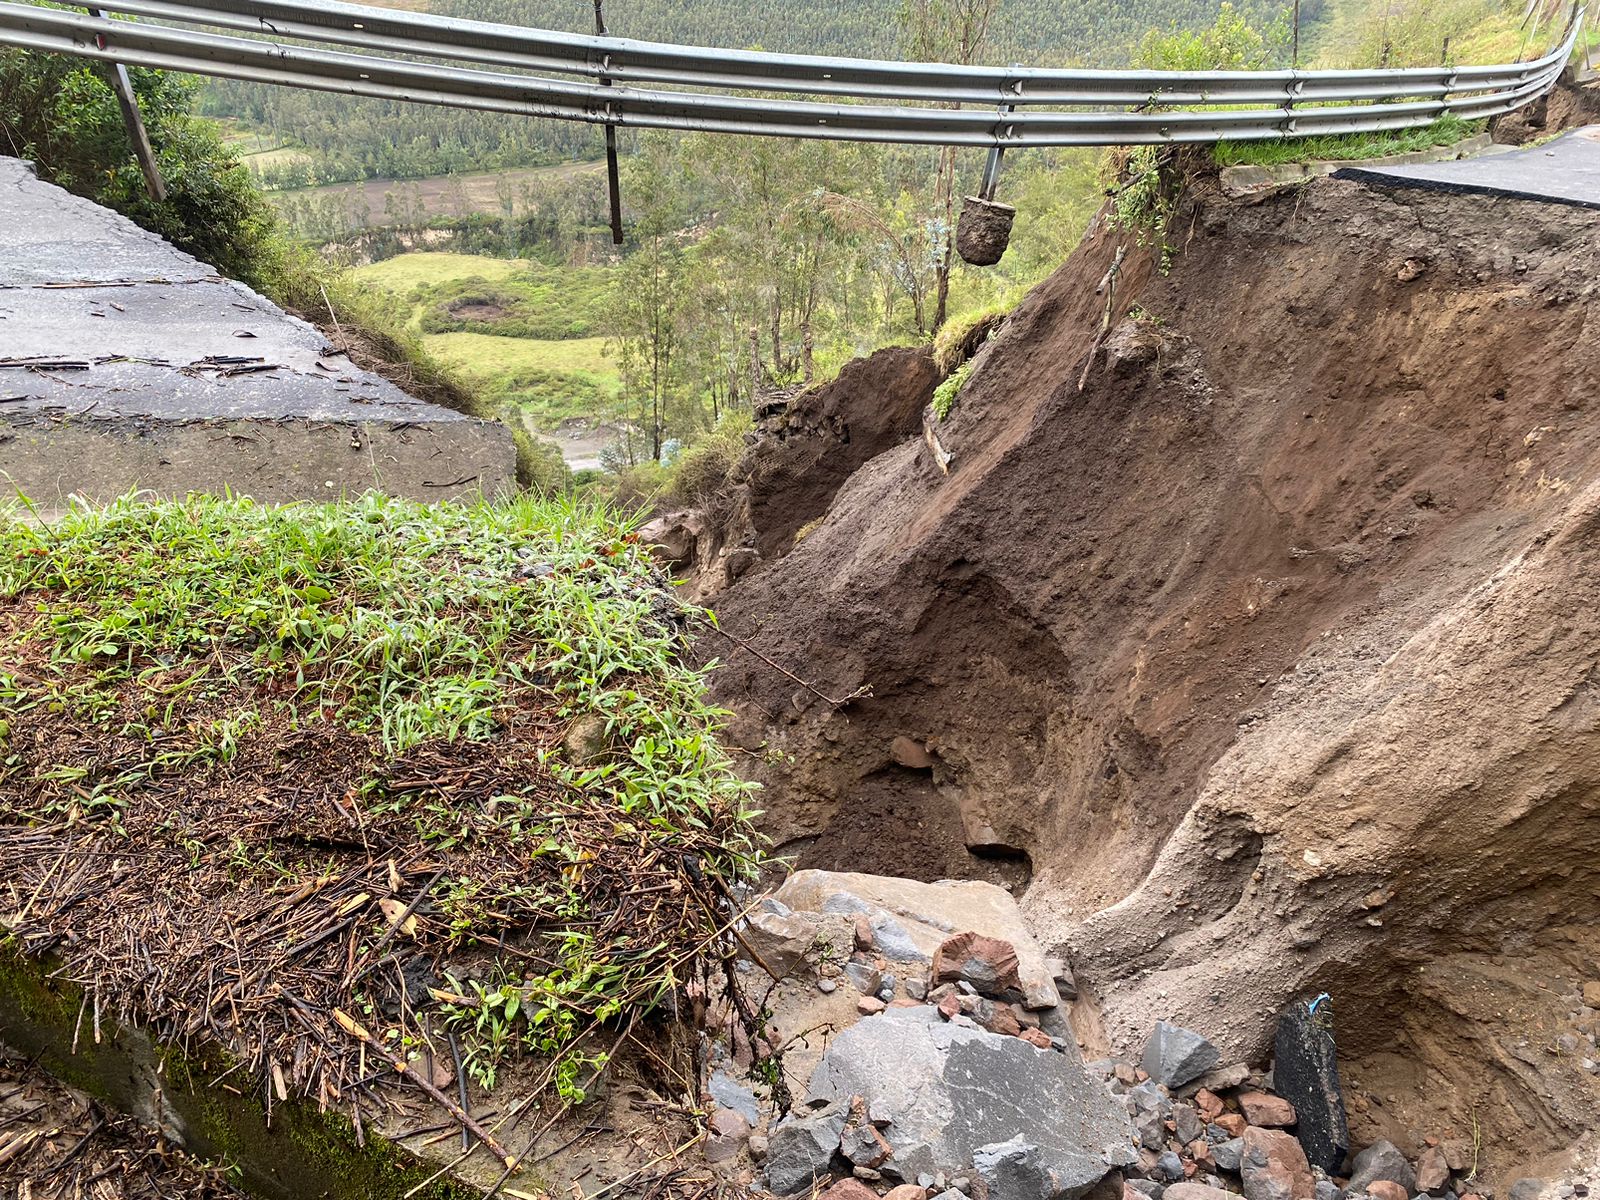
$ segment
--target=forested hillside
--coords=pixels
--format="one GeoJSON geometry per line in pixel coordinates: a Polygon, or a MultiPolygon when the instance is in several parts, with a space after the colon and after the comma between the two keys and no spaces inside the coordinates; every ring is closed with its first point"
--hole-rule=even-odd
{"type": "MultiPolygon", "coordinates": [[[[472,170],[494,170],[594,156],[600,143],[596,130],[584,126],[481,113],[447,110],[246,83],[216,81],[208,86],[206,111],[212,115],[241,118],[274,144],[293,145],[305,152],[257,165],[267,186],[287,187],[374,177],[413,178],[472,170]]],[[[898,0],[611,0],[604,8],[610,31],[617,36],[790,52],[893,57],[902,54],[898,0]]],[[[1150,28],[1200,28],[1215,20],[1221,0],[1000,0],[982,61],[1044,65],[1124,65],[1150,28]]],[[[430,0],[429,9],[441,15],[593,32],[593,8],[589,0],[430,0]]],[[[1239,0],[1233,6],[1257,28],[1278,32],[1274,45],[1284,46],[1288,6],[1280,0],[1239,0]]],[[[1315,26],[1326,0],[1303,0],[1302,25],[1315,26]]]]}

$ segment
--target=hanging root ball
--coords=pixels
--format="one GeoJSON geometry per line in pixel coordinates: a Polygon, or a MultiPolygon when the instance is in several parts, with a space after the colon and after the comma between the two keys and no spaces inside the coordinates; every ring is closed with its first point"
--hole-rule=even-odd
{"type": "Polygon", "coordinates": [[[1014,207],[968,195],[964,202],[957,226],[956,249],[966,263],[976,266],[989,266],[998,262],[1007,248],[1016,211],[1014,207]]]}

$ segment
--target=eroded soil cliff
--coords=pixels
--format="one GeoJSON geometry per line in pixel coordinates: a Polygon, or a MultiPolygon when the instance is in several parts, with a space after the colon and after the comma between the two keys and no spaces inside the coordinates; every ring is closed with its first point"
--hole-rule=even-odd
{"type": "MultiPolygon", "coordinates": [[[[1600,1080],[1585,1069],[1596,1017],[1578,990],[1600,976],[1600,684],[1600,226],[1586,210],[1323,181],[1253,206],[1226,203],[1202,180],[1190,184],[1170,226],[1167,274],[1133,235],[1099,224],[1064,268],[1031,295],[983,351],[949,419],[899,431],[883,452],[817,482],[791,438],[793,470],[748,477],[726,545],[744,545],[745,570],[713,600],[725,628],[761,653],[707,644],[729,660],[718,685],[763,784],[771,832],[807,866],[1012,881],[1041,939],[1070,953],[1081,988],[1076,1024],[1085,1041],[1127,1049],[1161,1016],[1204,1030],[1231,1051],[1259,1059],[1280,1005],[1325,990],[1334,994],[1359,1133],[1405,1140],[1477,1129],[1485,1159],[1510,1172],[1572,1146],[1600,1106],[1600,1080]]],[[[830,401],[839,423],[866,419],[886,390],[884,384],[830,401]]],[[[905,388],[932,392],[924,370],[905,388]]]]}

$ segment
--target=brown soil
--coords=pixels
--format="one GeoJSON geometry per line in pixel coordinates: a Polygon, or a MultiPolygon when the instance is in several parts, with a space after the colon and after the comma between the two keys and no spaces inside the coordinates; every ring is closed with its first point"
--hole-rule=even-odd
{"type": "Polygon", "coordinates": [[[1582,85],[1564,79],[1557,87],[1531,104],[1497,118],[1490,124],[1493,141],[1503,144],[1525,144],[1566,130],[1600,122],[1600,84],[1593,81],[1582,85]]]}
{"type": "MultiPolygon", "coordinates": [[[[1041,937],[1071,951],[1092,1021],[1118,1049],[1136,1048],[1158,1016],[1206,1030],[1230,1053],[1263,1058],[1274,1011],[1297,995],[1333,990],[1350,1074],[1387,1109],[1464,1125],[1474,1113],[1496,1172],[1569,1144],[1600,1090],[1568,1054],[1507,1067],[1536,1022],[1529,1004],[1463,1012],[1461,993],[1416,970],[1432,962],[1501,963],[1569,996],[1580,971],[1536,950],[1540,928],[1600,923],[1600,743],[1593,648],[1600,640],[1600,431],[1587,412],[1599,393],[1600,233],[1585,213],[1525,202],[1374,189],[1331,179],[1256,206],[1232,205],[1195,182],[1171,225],[1176,265],[1161,277],[1131,237],[1101,225],[988,345],[938,440],[954,456],[946,475],[918,435],[865,462],[834,495],[825,520],[774,563],[789,538],[761,527],[808,483],[771,476],[747,507],[766,562],[716,599],[723,625],[829,696],[871,695],[830,705],[748,654],[734,654],[717,683],[745,745],[762,751],[770,827],[782,839],[819,838],[834,859],[887,861],[895,844],[917,873],[937,858],[922,843],[961,822],[1029,855],[1036,874],[1025,903],[1041,937]],[[903,787],[884,787],[896,736],[937,748],[910,827],[903,787]],[[1095,289],[1120,248],[1127,248],[1103,345],[1096,340],[1109,301],[1095,289]]],[[[845,412],[870,410],[875,396],[839,397],[845,412]]],[[[1414,1123],[1394,1136],[1411,1147],[1431,1129],[1414,1123]]]]}

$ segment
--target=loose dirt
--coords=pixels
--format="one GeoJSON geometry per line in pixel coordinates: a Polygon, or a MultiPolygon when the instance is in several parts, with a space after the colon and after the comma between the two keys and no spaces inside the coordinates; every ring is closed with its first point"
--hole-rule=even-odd
{"type": "MultiPolygon", "coordinates": [[[[1600,914],[1600,722],[1595,645],[1600,643],[1600,432],[1588,413],[1600,391],[1598,230],[1587,214],[1522,202],[1382,191],[1331,180],[1253,206],[1228,203],[1203,180],[1192,182],[1167,234],[1174,266],[1162,276],[1137,238],[1099,223],[1066,266],[1028,298],[984,352],[937,440],[953,457],[944,474],[918,428],[834,486],[756,473],[742,508],[763,560],[715,602],[725,626],[829,697],[871,694],[834,706],[747,654],[733,654],[717,685],[762,781],[770,830],[820,856],[935,868],[927,843],[957,826],[1028,856],[1035,872],[1024,904],[1042,939],[1072,953],[1085,1024],[1125,1051],[1162,1016],[1210,1033],[1228,1053],[1263,1058],[1275,1011],[1291,999],[1333,990],[1345,1057],[1361,1094],[1357,1135],[1383,1129],[1413,1152],[1433,1122],[1479,1130],[1486,1172],[1504,1173],[1571,1144],[1600,1091],[1573,1053],[1535,1051],[1550,1020],[1581,1021],[1575,962],[1539,948],[1556,927],[1586,941],[1600,914]],[[1546,1001],[1465,1007],[1473,987],[1425,969],[1463,957],[1546,984],[1546,1001]],[[934,748],[912,805],[890,747],[901,736],[934,748]],[[829,497],[825,518],[798,540],[761,516],[829,497]],[[1121,250],[1126,254],[1113,288],[1096,290],[1121,250]]],[[[841,420],[875,409],[876,394],[836,395],[841,420]]]]}

